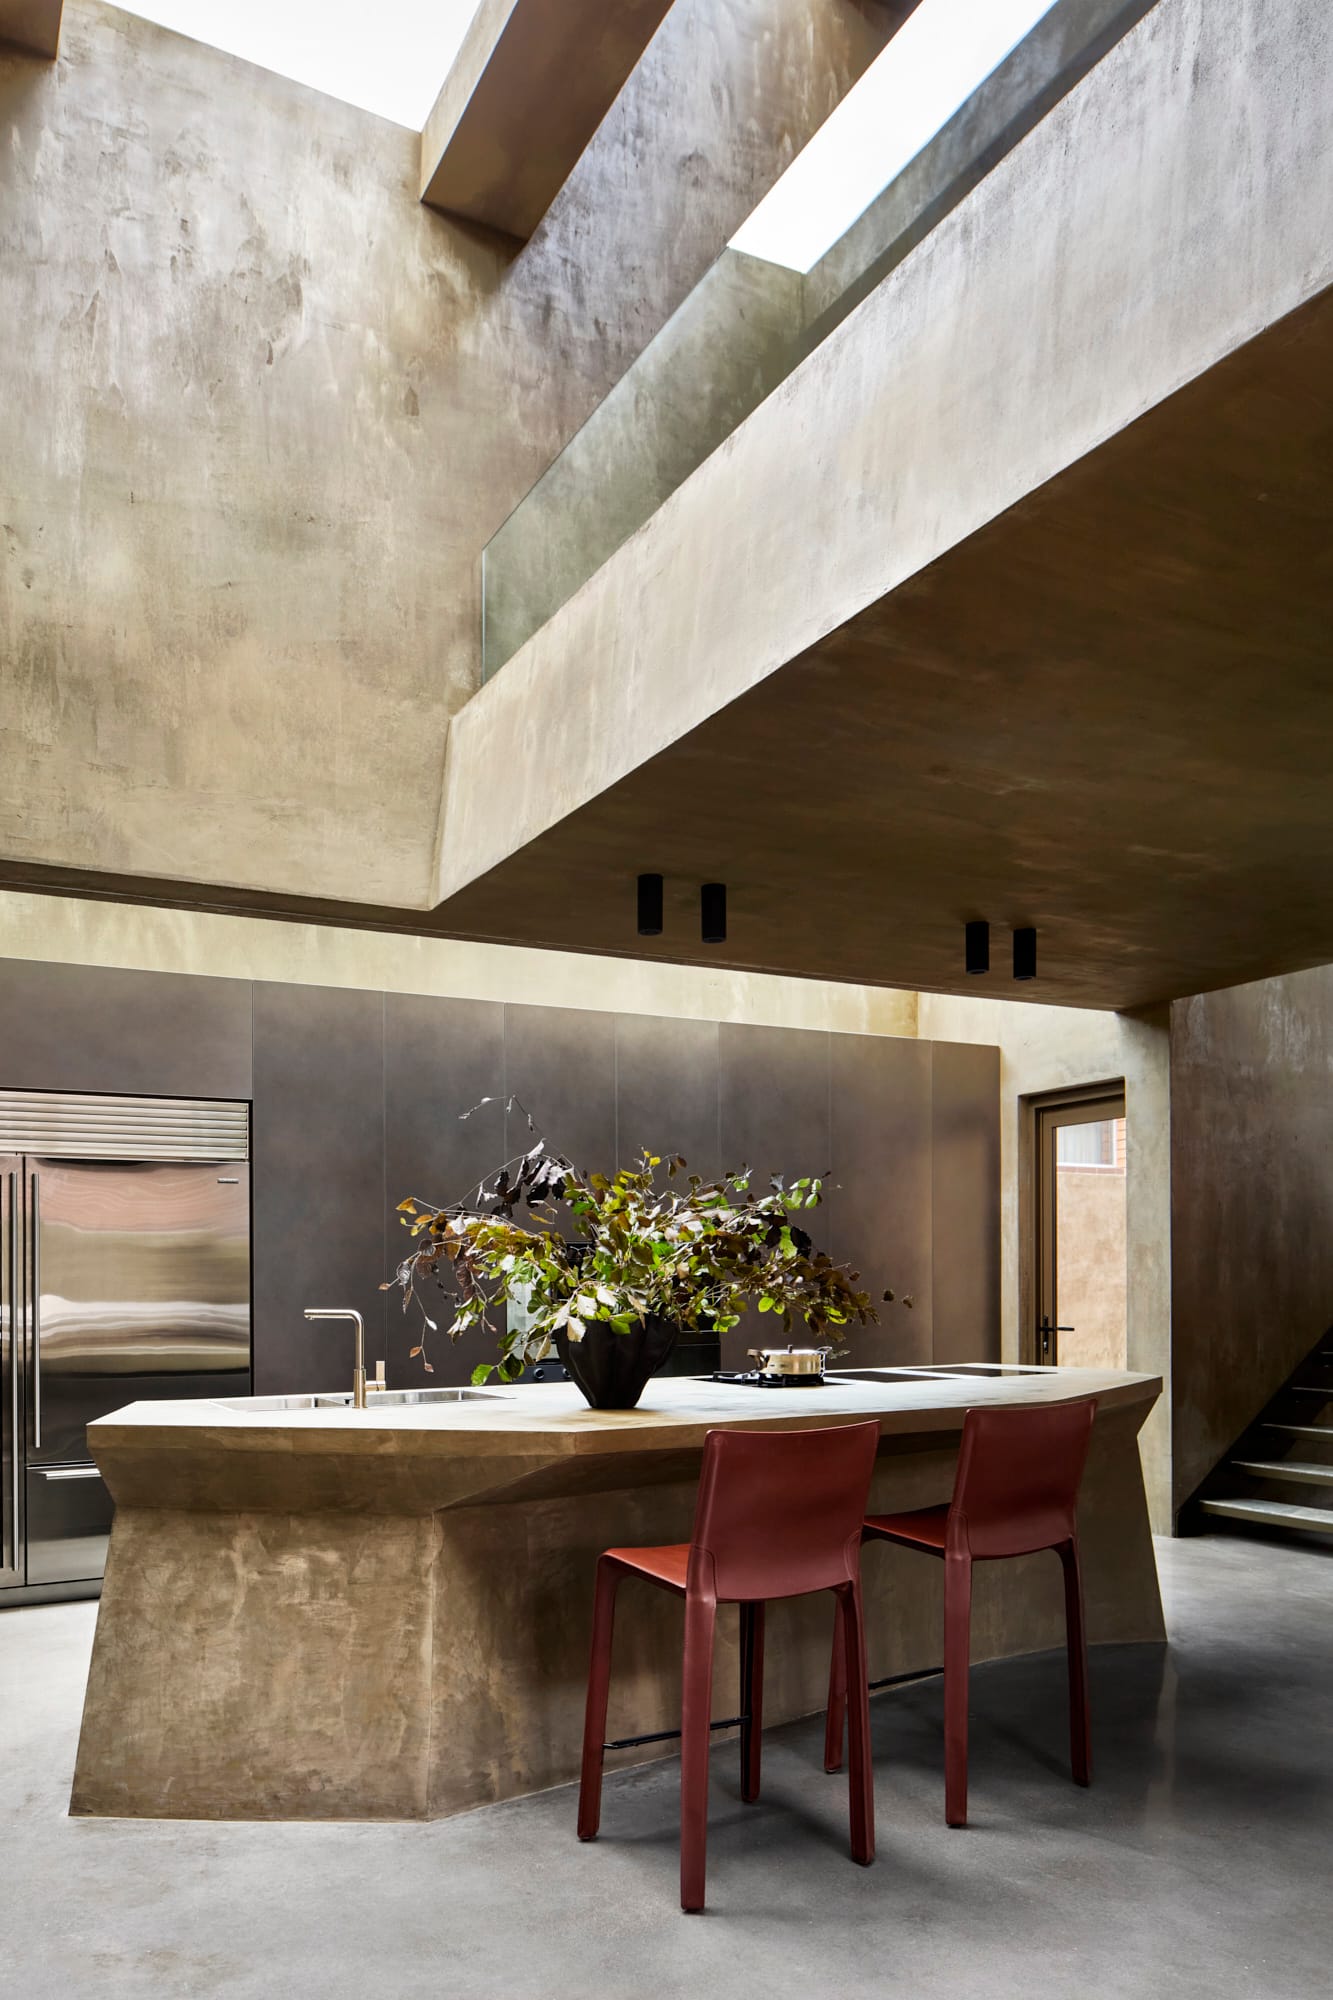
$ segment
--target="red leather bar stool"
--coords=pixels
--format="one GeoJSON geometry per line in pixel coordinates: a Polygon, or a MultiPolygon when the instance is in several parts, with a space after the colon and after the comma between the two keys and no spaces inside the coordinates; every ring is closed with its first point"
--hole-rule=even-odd
{"type": "Polygon", "coordinates": [[[607,1549],[598,1561],[578,1816],[578,1838],[592,1841],[599,1829],[604,1750],[681,1736],[681,1905],[690,1912],[704,1907],[710,1731],[741,1723],[742,1797],[750,1803],[759,1797],[765,1600],[829,1590],[836,1595],[842,1688],[851,1688],[849,1782],[852,1857],[863,1865],[874,1859],[873,1799],[860,1567],[861,1530],[880,1433],[877,1421],[798,1431],[711,1431],[706,1434],[692,1541],[684,1545],[607,1549]],[[640,1577],[685,1599],[681,1730],[605,1743],[616,1587],[625,1576],[640,1577]],[[733,1602],[741,1606],[741,1715],[718,1723],[711,1719],[716,1606],[733,1602]]]}
{"type": "MultiPolygon", "coordinates": [[[[1057,1403],[967,1411],[951,1505],[866,1519],[863,1534],[942,1558],[945,1564],[944,1638],[945,1816],[949,1826],[962,1827],[967,1822],[969,1669],[972,1566],[975,1561],[1004,1559],[1051,1549],[1060,1556],[1064,1577],[1073,1777],[1082,1786],[1092,1782],[1085,1623],[1075,1508],[1096,1412],[1095,1397],[1057,1403]]],[[[835,1631],[826,1726],[826,1769],[841,1768],[846,1697],[839,1634],[835,1631]]]]}

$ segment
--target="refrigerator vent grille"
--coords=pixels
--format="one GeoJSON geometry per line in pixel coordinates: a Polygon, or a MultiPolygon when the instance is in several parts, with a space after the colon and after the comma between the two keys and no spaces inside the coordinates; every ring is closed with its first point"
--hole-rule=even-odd
{"type": "Polygon", "coordinates": [[[40,1154],[64,1159],[89,1159],[197,1161],[246,1160],[249,1156],[249,1105],[244,1102],[75,1095],[46,1092],[0,1091],[0,1152],[40,1154]]]}

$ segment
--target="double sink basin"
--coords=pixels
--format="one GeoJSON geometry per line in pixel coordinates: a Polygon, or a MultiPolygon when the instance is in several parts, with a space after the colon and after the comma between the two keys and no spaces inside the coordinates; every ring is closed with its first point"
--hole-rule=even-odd
{"type": "MultiPolygon", "coordinates": [[[[370,1409],[421,1405],[432,1406],[505,1399],[495,1392],[465,1387],[443,1387],[433,1389],[369,1390],[366,1405],[370,1409]]],[[[211,1399],[240,1412],[263,1413],[309,1410],[321,1408],[350,1408],[353,1403],[352,1392],[326,1392],[322,1393],[241,1397],[211,1399]]]]}

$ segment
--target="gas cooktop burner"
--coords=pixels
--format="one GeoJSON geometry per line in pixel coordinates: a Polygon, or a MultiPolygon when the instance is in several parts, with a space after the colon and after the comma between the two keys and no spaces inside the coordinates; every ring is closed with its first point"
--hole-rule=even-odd
{"type": "Polygon", "coordinates": [[[807,1389],[824,1385],[824,1377],[817,1375],[783,1375],[750,1371],[746,1372],[717,1372],[710,1375],[706,1379],[730,1385],[765,1388],[807,1389]]]}

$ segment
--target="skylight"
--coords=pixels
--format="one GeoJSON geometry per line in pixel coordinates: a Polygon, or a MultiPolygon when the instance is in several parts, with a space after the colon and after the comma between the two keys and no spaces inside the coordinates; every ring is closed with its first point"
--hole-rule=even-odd
{"type": "Polygon", "coordinates": [[[742,226],[729,247],[804,274],[818,262],[894,178],[901,173],[1048,11],[1054,0],[920,0],[919,5],[742,226]]]}
{"type": "Polygon", "coordinates": [[[421,130],[481,0],[313,0],[120,0],[125,10],[417,131],[421,130]]]}

